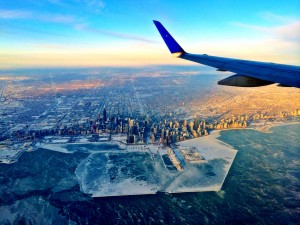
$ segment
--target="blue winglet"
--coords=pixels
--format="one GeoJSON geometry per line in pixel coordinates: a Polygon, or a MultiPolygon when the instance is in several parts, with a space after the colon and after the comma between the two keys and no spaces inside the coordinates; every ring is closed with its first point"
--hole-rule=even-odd
{"type": "Polygon", "coordinates": [[[172,54],[175,53],[185,53],[185,52],[182,48],[170,34],[159,21],[157,21],[153,20],[154,23],[163,39],[169,49],[172,54]]]}

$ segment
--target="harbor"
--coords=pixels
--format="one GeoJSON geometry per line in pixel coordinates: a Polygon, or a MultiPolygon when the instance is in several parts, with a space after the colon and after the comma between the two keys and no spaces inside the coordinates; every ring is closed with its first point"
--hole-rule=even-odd
{"type": "Polygon", "coordinates": [[[56,140],[54,141],[46,140],[45,143],[40,143],[38,148],[69,154],[73,154],[77,152],[82,152],[88,154],[87,158],[81,162],[76,171],[76,175],[81,191],[94,197],[154,194],[159,192],[172,193],[192,192],[215,191],[220,190],[237,152],[234,148],[217,139],[218,133],[177,143],[176,145],[168,146],[157,144],[131,145],[125,145],[121,136],[110,141],[100,142],[91,142],[82,140],[78,143],[62,143],[56,140]]]}

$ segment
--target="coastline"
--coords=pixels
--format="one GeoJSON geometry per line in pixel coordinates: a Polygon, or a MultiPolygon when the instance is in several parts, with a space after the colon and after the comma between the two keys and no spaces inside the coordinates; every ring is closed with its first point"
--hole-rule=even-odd
{"type": "MultiPolygon", "coordinates": [[[[270,129],[274,127],[300,124],[300,122],[270,122],[269,124],[265,123],[257,123],[254,127],[237,128],[221,130],[213,130],[209,135],[184,141],[177,143],[182,147],[196,148],[199,153],[205,158],[205,162],[197,165],[186,161],[186,165],[185,170],[173,175],[169,175],[166,171],[162,171],[160,165],[162,165],[162,161],[155,161],[155,156],[151,159],[151,154],[145,149],[137,152],[144,152],[148,154],[142,164],[151,164],[156,165],[149,173],[145,173],[147,178],[143,180],[138,180],[136,175],[125,175],[121,173],[114,174],[114,183],[109,178],[99,181],[99,179],[89,175],[99,172],[97,167],[90,166],[90,160],[94,163],[101,163],[106,161],[97,160],[99,156],[93,153],[102,153],[103,156],[111,151],[94,151],[90,148],[88,152],[90,155],[86,159],[82,165],[77,167],[77,178],[81,191],[94,197],[122,196],[135,195],[144,195],[155,194],[158,192],[175,193],[198,192],[217,192],[222,191],[222,188],[236,156],[238,152],[234,147],[220,140],[221,131],[246,129],[257,130],[261,132],[270,133],[270,129]],[[213,176],[208,175],[208,172],[213,173],[213,176]],[[93,185],[95,182],[99,187],[93,185]],[[160,176],[156,177],[158,173],[160,176]],[[124,186],[128,188],[123,189],[124,186]]],[[[141,163],[140,158],[133,159],[134,154],[127,156],[126,153],[130,153],[135,152],[130,150],[121,150],[116,153],[124,153],[126,155],[117,156],[126,162],[111,165],[111,163],[101,164],[104,170],[109,169],[113,166],[116,168],[120,166],[129,170],[131,169],[127,165],[133,164],[132,171],[138,168],[142,169],[145,167],[136,167],[141,163]]],[[[35,146],[37,147],[68,154],[73,153],[65,147],[69,144],[53,143],[42,143],[35,146]]],[[[88,144],[99,145],[110,144],[106,142],[97,143],[93,142],[80,142],[78,143],[71,143],[71,145],[88,144]]],[[[152,153],[158,153],[158,149],[154,149],[152,153]]]]}
{"type": "MultiPolygon", "coordinates": [[[[269,122],[262,121],[261,123],[253,124],[248,127],[242,128],[233,128],[218,130],[214,130],[210,132],[208,136],[212,138],[218,139],[220,136],[220,132],[224,131],[233,130],[243,130],[247,129],[259,131],[265,133],[271,133],[273,132],[269,130],[275,127],[293,125],[300,124],[300,121],[285,122],[281,121],[277,122],[269,122]]],[[[66,143],[61,144],[57,143],[39,143],[34,147],[37,147],[36,150],[40,149],[40,148],[59,152],[69,154],[74,152],[72,152],[68,151],[65,147],[66,143]]],[[[25,151],[21,151],[20,153],[7,159],[0,160],[0,163],[9,164],[15,163],[19,160],[17,159],[22,156],[25,151]]],[[[90,142],[84,141],[86,142],[71,143],[67,143],[68,144],[74,145],[83,144],[100,144],[98,143],[90,142]]],[[[227,146],[228,147],[232,147],[223,142],[222,144],[227,146]]]]}
{"type": "Polygon", "coordinates": [[[235,130],[247,130],[247,129],[259,131],[265,133],[271,133],[273,132],[269,130],[274,127],[284,126],[300,124],[300,121],[286,122],[282,122],[282,121],[280,122],[271,122],[268,124],[259,125],[253,124],[255,125],[250,125],[249,127],[241,128],[233,128],[217,130],[214,130],[209,133],[209,135],[213,135],[216,139],[217,138],[220,136],[220,132],[224,131],[235,130]]]}
{"type": "Polygon", "coordinates": [[[265,125],[261,127],[255,128],[253,129],[266,133],[271,133],[273,132],[269,130],[272,128],[282,126],[293,125],[300,124],[300,122],[272,122],[274,123],[266,124],[265,125]]]}

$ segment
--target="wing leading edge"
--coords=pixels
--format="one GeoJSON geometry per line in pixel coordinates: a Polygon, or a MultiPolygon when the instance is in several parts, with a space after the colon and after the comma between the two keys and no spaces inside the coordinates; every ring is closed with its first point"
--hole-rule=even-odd
{"type": "Polygon", "coordinates": [[[198,63],[217,68],[218,71],[229,71],[236,74],[222,80],[217,83],[223,85],[246,87],[254,87],[267,85],[275,83],[278,83],[282,86],[287,86],[300,88],[300,66],[296,66],[280,64],[261,62],[228,58],[222,57],[212,56],[205,54],[191,54],[184,51],[183,49],[170,34],[164,27],[160,22],[154,20],[154,23],[163,39],[170,51],[172,55],[177,57],[198,63]]]}

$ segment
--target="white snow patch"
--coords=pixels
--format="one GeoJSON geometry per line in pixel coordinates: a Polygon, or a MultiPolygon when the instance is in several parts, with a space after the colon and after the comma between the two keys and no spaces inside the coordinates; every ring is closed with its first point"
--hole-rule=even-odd
{"type": "Polygon", "coordinates": [[[68,151],[64,145],[56,144],[40,144],[39,147],[42,148],[49,150],[55,151],[63,153],[73,153],[69,151],[68,151]]]}

